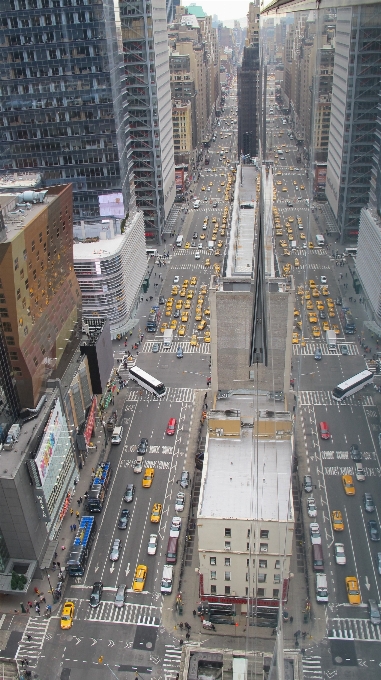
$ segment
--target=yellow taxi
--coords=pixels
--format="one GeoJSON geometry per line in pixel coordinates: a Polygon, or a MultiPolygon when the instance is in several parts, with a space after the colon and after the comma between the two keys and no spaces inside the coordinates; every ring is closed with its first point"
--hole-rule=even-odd
{"type": "Polygon", "coordinates": [[[207,323],[205,319],[202,319],[199,324],[198,323],[197,329],[201,331],[206,327],[207,323]]]}
{"type": "Polygon", "coordinates": [[[294,223],[294,217],[290,216],[287,218],[288,222],[292,223],[293,221],[294,223]]]}
{"type": "Polygon", "coordinates": [[[299,334],[296,332],[295,331],[292,335],[292,344],[299,344],[299,334]]]}
{"type": "Polygon", "coordinates": [[[206,187],[204,186],[202,186],[201,190],[204,191],[206,190],[206,187]]]}
{"type": "Polygon", "coordinates": [[[182,288],[180,291],[180,295],[181,297],[185,297],[187,293],[187,289],[186,288],[182,288]]]}
{"type": "MultiPolygon", "coordinates": [[[[215,217],[212,218],[212,223],[217,223],[217,218],[215,217]]],[[[204,221],[205,223],[205,220],[204,221]]]]}
{"type": "Polygon", "coordinates": [[[357,578],[354,576],[347,576],[345,580],[348,602],[352,605],[361,605],[361,597],[357,578]]]}
{"type": "Polygon", "coordinates": [[[326,331],[330,330],[330,327],[328,322],[327,321],[323,321],[322,324],[323,331],[325,331],[326,333],[326,331]]]}
{"type": "Polygon", "coordinates": [[[183,323],[187,323],[189,319],[189,312],[187,311],[183,311],[181,315],[181,322],[183,323]]]}
{"type": "Polygon", "coordinates": [[[160,328],[160,332],[163,333],[164,333],[164,332],[168,327],[168,323],[164,322],[164,324],[163,322],[160,328]]]}
{"type": "Polygon", "coordinates": [[[206,295],[207,293],[207,287],[204,283],[200,288],[199,294],[202,295],[206,295]]]}
{"type": "Polygon", "coordinates": [[[315,312],[313,312],[308,315],[308,319],[310,323],[318,323],[318,318],[315,312]]]}
{"type": "Polygon", "coordinates": [[[61,629],[66,630],[72,628],[73,622],[75,607],[74,603],[71,601],[66,601],[63,606],[61,617],[60,625],[61,629]]]}
{"type": "Polygon", "coordinates": [[[175,286],[172,286],[171,294],[175,296],[176,295],[177,295],[179,291],[179,287],[177,285],[173,285],[175,286]]]}
{"type": "Polygon", "coordinates": [[[203,233],[201,234],[200,235],[200,239],[203,240],[205,239],[205,234],[203,233]]]}
{"type": "Polygon", "coordinates": [[[146,468],[144,474],[142,481],[142,484],[143,488],[149,488],[151,487],[154,476],[154,469],[152,468],[146,468]]]}
{"type": "Polygon", "coordinates": [[[291,270],[291,266],[290,264],[287,264],[283,265],[283,273],[285,274],[289,274],[291,270]]]}
{"type": "Polygon", "coordinates": [[[282,192],[287,192],[287,187],[283,186],[282,188],[282,192]]]}
{"type": "Polygon", "coordinates": [[[321,300],[317,300],[316,305],[316,306],[319,311],[323,311],[324,309],[324,302],[321,300]]]}
{"type": "Polygon", "coordinates": [[[204,338],[204,342],[206,343],[210,343],[211,341],[210,333],[209,331],[205,331],[204,338]]]}
{"type": "Polygon", "coordinates": [[[310,289],[316,288],[316,284],[314,280],[309,280],[309,285],[310,289]]]}
{"type": "Polygon", "coordinates": [[[312,333],[313,337],[317,338],[320,337],[320,330],[318,326],[313,326],[312,329],[312,333]]]}
{"type": "Polygon", "coordinates": [[[344,530],[344,526],[343,517],[341,511],[337,511],[335,510],[331,512],[331,515],[332,527],[334,531],[342,531],[344,530]]]}
{"type": "Polygon", "coordinates": [[[333,324],[335,325],[332,325],[332,330],[334,330],[335,334],[338,335],[340,334],[340,329],[337,325],[333,324]]]}
{"type": "Polygon", "coordinates": [[[208,317],[210,317],[210,309],[208,308],[207,307],[204,311],[204,315],[208,317]]]}
{"type": "Polygon", "coordinates": [[[329,296],[329,292],[328,288],[327,288],[323,286],[321,291],[323,296],[329,296]]]}
{"type": "Polygon", "coordinates": [[[277,171],[276,174],[277,176],[281,176],[282,174],[282,172],[281,171],[277,171]]]}
{"type": "Polygon", "coordinates": [[[197,306],[202,306],[204,303],[204,299],[200,294],[197,300],[197,306]]]}
{"type": "Polygon", "coordinates": [[[282,185],[282,181],[280,180],[279,180],[275,183],[278,185],[282,185]]]}
{"type": "Polygon", "coordinates": [[[178,335],[180,336],[184,336],[186,331],[186,327],[183,325],[181,325],[178,330],[178,335]]]}
{"type": "Polygon", "coordinates": [[[221,186],[225,186],[225,182],[224,181],[220,183],[221,186]]]}
{"type": "Polygon", "coordinates": [[[328,314],[330,318],[334,318],[335,316],[335,312],[333,308],[332,308],[328,310],[328,314]]]}
{"type": "Polygon", "coordinates": [[[312,295],[314,298],[318,298],[320,295],[320,293],[318,289],[316,288],[315,287],[312,291],[312,295]]]}
{"type": "Polygon", "coordinates": [[[214,253],[214,254],[216,257],[220,256],[220,250],[218,249],[216,249],[214,253]]]}
{"type": "Polygon", "coordinates": [[[354,484],[352,475],[342,475],[342,482],[344,490],[346,495],[350,496],[355,495],[356,492],[354,484]]]}
{"type": "Polygon", "coordinates": [[[182,288],[187,288],[189,285],[189,280],[186,279],[183,281],[182,288]]]}
{"type": "Polygon", "coordinates": [[[280,240],[279,245],[283,248],[287,247],[287,242],[284,240],[280,240]]]}
{"type": "Polygon", "coordinates": [[[217,239],[217,234],[215,233],[213,233],[211,239],[212,241],[216,241],[217,239]]]}
{"type": "Polygon", "coordinates": [[[194,292],[191,290],[189,290],[187,294],[187,299],[192,300],[193,298],[194,292]]]}
{"type": "Polygon", "coordinates": [[[293,233],[291,232],[292,233],[288,233],[288,239],[289,241],[293,241],[294,239],[293,233]]]}
{"type": "Polygon", "coordinates": [[[216,263],[213,266],[216,274],[218,275],[220,272],[220,265],[216,263]]]}
{"type": "Polygon", "coordinates": [[[136,592],[142,592],[144,589],[146,579],[147,575],[148,569],[146,565],[138,565],[136,568],[134,578],[132,585],[132,590],[136,592]]]}
{"type": "Polygon", "coordinates": [[[213,186],[213,182],[211,181],[209,184],[210,188],[211,187],[213,186]]]}
{"type": "Polygon", "coordinates": [[[302,223],[302,219],[299,217],[297,217],[297,221],[300,226],[302,223]]]}
{"type": "Polygon", "coordinates": [[[202,311],[203,310],[200,309],[196,310],[195,317],[195,321],[201,321],[202,319],[202,311]]]}
{"type": "MultiPolygon", "coordinates": [[[[208,216],[204,218],[204,224],[208,224],[209,218],[208,216]]],[[[214,220],[216,219],[214,218],[213,218],[214,220]]]]}
{"type": "Polygon", "coordinates": [[[289,169],[291,171],[295,170],[294,169],[293,166],[290,166],[289,169]]]}
{"type": "Polygon", "coordinates": [[[299,235],[301,240],[305,240],[306,238],[304,232],[300,232],[300,234],[299,235]]]}
{"type": "Polygon", "coordinates": [[[171,306],[167,306],[165,312],[165,316],[171,316],[172,312],[172,308],[171,306]]]}
{"type": "Polygon", "coordinates": [[[166,305],[168,307],[172,307],[173,303],[174,303],[174,299],[173,297],[169,297],[167,300],[166,305]]]}
{"type": "Polygon", "coordinates": [[[290,251],[288,249],[284,249],[283,252],[284,256],[290,256],[290,251]]]}
{"type": "Polygon", "coordinates": [[[194,333],[191,337],[190,344],[192,346],[197,346],[198,344],[197,336],[194,333]]]}
{"type": "Polygon", "coordinates": [[[305,298],[306,300],[310,300],[311,299],[311,295],[309,291],[307,289],[305,292],[305,298]]]}
{"type": "Polygon", "coordinates": [[[190,243],[188,242],[185,243],[185,248],[188,249],[190,248],[190,243]]]}
{"type": "Polygon", "coordinates": [[[221,190],[218,186],[217,192],[221,192],[221,190]]]}
{"type": "Polygon", "coordinates": [[[183,300],[178,300],[176,303],[176,309],[181,310],[183,304],[183,300]]]}
{"type": "Polygon", "coordinates": [[[313,242],[309,242],[308,245],[309,248],[312,249],[314,248],[314,246],[313,242]]]}
{"type": "Polygon", "coordinates": [[[311,300],[307,300],[306,305],[306,309],[308,310],[312,310],[313,308],[313,304],[311,300]]]}
{"type": "Polygon", "coordinates": [[[153,523],[159,523],[161,518],[162,509],[162,505],[158,503],[155,503],[152,508],[150,521],[153,523]]]}
{"type": "Polygon", "coordinates": [[[189,310],[191,307],[191,302],[190,300],[186,300],[185,305],[184,303],[184,308],[185,310],[189,310]]]}
{"type": "Polygon", "coordinates": [[[305,186],[304,185],[300,185],[300,189],[303,190],[305,189],[305,186]]]}
{"type": "Polygon", "coordinates": [[[220,248],[224,247],[223,246],[223,243],[220,239],[217,243],[217,247],[220,248]]]}
{"type": "Polygon", "coordinates": [[[294,310],[294,317],[300,316],[300,314],[299,310],[295,309],[294,310]]]}
{"type": "Polygon", "coordinates": [[[276,229],[276,236],[282,236],[283,234],[283,230],[281,229],[276,229]]]}
{"type": "Polygon", "coordinates": [[[295,185],[297,185],[297,181],[294,180],[293,183],[293,185],[297,186],[295,185]]]}
{"type": "Polygon", "coordinates": [[[210,260],[208,257],[205,261],[205,266],[208,267],[210,266],[210,260]]]}
{"type": "Polygon", "coordinates": [[[193,286],[195,286],[197,283],[197,277],[193,276],[190,281],[190,285],[193,286]]]}
{"type": "Polygon", "coordinates": [[[177,320],[175,319],[173,319],[170,324],[170,329],[175,330],[177,327],[177,320]]]}

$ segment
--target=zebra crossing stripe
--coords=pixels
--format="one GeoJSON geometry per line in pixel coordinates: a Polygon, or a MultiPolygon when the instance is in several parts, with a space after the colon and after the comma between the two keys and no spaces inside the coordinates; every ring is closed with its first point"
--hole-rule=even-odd
{"type": "Polygon", "coordinates": [[[303,656],[302,661],[303,673],[304,677],[312,677],[316,680],[323,680],[323,673],[321,663],[321,658],[316,656],[312,657],[307,657],[303,656]]]}

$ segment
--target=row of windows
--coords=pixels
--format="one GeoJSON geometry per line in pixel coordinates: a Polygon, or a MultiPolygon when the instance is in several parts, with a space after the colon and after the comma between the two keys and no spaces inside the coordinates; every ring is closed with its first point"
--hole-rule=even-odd
{"type": "Polygon", "coordinates": [[[28,9],[52,8],[83,6],[89,5],[92,3],[88,0],[10,0],[10,9],[13,11],[20,11],[28,9]]]}
{"type": "MultiPolygon", "coordinates": [[[[272,596],[268,590],[267,594],[265,588],[259,587],[261,588],[257,588],[257,597],[271,597],[275,599],[279,599],[280,589],[272,589],[272,596]]],[[[217,593],[217,585],[211,585],[210,590],[211,595],[223,594],[221,593],[217,593]]],[[[231,595],[231,586],[224,586],[224,594],[227,596],[231,595]]],[[[245,587],[245,595],[248,596],[249,594],[249,589],[245,587]]]]}
{"type": "MultiPolygon", "coordinates": [[[[259,559],[259,568],[267,568],[269,560],[263,559],[259,559]]],[[[231,562],[232,558],[228,557],[223,557],[224,562],[224,566],[231,566],[231,562]]],[[[210,556],[210,565],[217,565],[217,556],[210,556]]],[[[276,558],[274,566],[275,569],[280,569],[281,565],[280,560],[276,558]]],[[[250,565],[250,560],[251,559],[247,558],[246,563],[248,568],[250,565]]],[[[252,561],[253,566],[255,569],[255,557],[252,561]]]]}
{"type": "MultiPolygon", "coordinates": [[[[267,573],[259,572],[253,575],[253,581],[258,581],[258,583],[263,583],[267,582],[267,573]]],[[[232,571],[224,571],[224,581],[231,581],[232,577],[232,571]]],[[[281,574],[273,574],[273,584],[280,584],[281,580],[281,574]]],[[[212,570],[210,573],[210,580],[217,580],[217,571],[212,570]]],[[[246,581],[249,581],[249,573],[246,573],[246,581]]]]}

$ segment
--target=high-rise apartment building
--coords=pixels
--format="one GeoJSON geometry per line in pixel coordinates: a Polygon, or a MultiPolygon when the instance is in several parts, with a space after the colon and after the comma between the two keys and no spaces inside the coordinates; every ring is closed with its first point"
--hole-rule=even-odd
{"type": "Polygon", "coordinates": [[[381,44],[379,40],[381,25],[381,17],[378,4],[337,9],[336,40],[328,155],[326,193],[330,205],[336,220],[342,242],[357,239],[361,209],[368,203],[380,86],[381,44]]]}
{"type": "Polygon", "coordinates": [[[0,13],[1,19],[0,36],[2,55],[0,70],[0,83],[2,103],[0,149],[0,163],[4,170],[32,170],[40,172],[44,186],[73,183],[74,216],[88,217],[99,214],[99,195],[118,192],[122,194],[125,211],[129,209],[133,184],[132,168],[129,145],[128,119],[122,49],[117,28],[117,19],[113,3],[75,0],[69,4],[60,0],[39,2],[35,0],[3,0],[0,13]]]}
{"type": "Polygon", "coordinates": [[[25,192],[19,195],[11,194],[0,196],[2,215],[6,230],[6,237],[0,243],[1,272],[0,277],[0,313],[2,329],[13,376],[22,407],[33,408],[38,401],[51,368],[59,364],[71,334],[77,327],[81,304],[81,295],[73,267],[73,251],[72,192],[71,185],[54,187],[42,192],[25,192]],[[24,203],[25,209],[19,208],[24,203]]]}
{"type": "Polygon", "coordinates": [[[237,67],[237,88],[238,110],[238,155],[249,155],[253,157],[258,155],[258,124],[259,70],[259,50],[257,46],[244,46],[242,65],[237,67]]]}
{"type": "Polygon", "coordinates": [[[160,240],[162,229],[176,196],[172,120],[172,109],[170,85],[167,24],[165,0],[136,0],[130,1],[120,0],[121,36],[124,58],[125,80],[130,118],[132,158],[134,167],[136,202],[144,214],[147,239],[160,240]]]}

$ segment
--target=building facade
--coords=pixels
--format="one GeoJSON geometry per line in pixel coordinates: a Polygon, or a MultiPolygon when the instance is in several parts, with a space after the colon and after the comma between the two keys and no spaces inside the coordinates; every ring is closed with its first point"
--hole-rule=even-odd
{"type": "Polygon", "coordinates": [[[247,156],[254,157],[258,155],[258,138],[259,76],[259,50],[257,46],[244,47],[242,63],[237,69],[237,89],[238,111],[238,158],[242,155],[247,156]]]}

